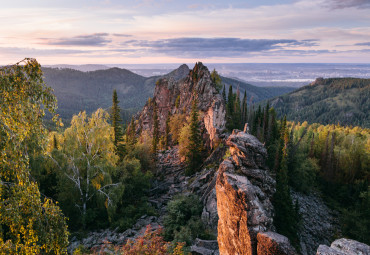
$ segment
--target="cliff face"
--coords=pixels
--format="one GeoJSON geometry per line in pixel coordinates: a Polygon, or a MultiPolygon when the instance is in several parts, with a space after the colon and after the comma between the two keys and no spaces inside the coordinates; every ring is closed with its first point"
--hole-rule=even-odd
{"type": "Polygon", "coordinates": [[[294,248],[292,248],[287,238],[270,231],[274,231],[273,220],[272,221],[274,210],[271,202],[272,196],[275,191],[275,182],[265,164],[265,160],[267,156],[266,150],[262,144],[253,136],[240,131],[234,130],[233,134],[229,136],[226,142],[230,149],[231,156],[223,161],[219,168],[216,186],[217,204],[217,209],[219,218],[218,225],[218,241],[220,254],[246,254],[250,255],[261,254],[295,254],[294,248]],[[257,234],[266,232],[270,233],[258,237],[257,239],[257,234]],[[279,253],[275,253],[278,249],[279,253]]]}
{"type": "Polygon", "coordinates": [[[216,91],[215,85],[212,81],[209,70],[203,64],[198,62],[185,78],[178,81],[172,78],[166,78],[158,80],[155,89],[154,97],[146,104],[138,117],[138,127],[152,133],[153,123],[153,116],[154,102],[156,103],[158,112],[159,122],[159,130],[163,135],[165,131],[165,125],[168,114],[185,114],[189,115],[193,100],[197,99],[198,103],[199,115],[201,118],[201,126],[204,132],[204,139],[208,145],[212,146],[213,142],[219,139],[219,136],[225,128],[225,106],[221,96],[216,91]]]}

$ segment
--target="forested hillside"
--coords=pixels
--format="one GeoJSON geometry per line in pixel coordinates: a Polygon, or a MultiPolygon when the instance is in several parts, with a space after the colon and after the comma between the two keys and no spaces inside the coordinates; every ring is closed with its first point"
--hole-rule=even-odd
{"type": "Polygon", "coordinates": [[[299,89],[286,95],[280,96],[271,101],[271,104],[276,110],[278,117],[286,115],[288,120],[313,123],[316,122],[323,124],[334,124],[360,126],[370,128],[370,79],[348,78],[337,78],[323,79],[318,78],[315,82],[299,89]]]}
{"type": "MultiPolygon", "coordinates": [[[[179,80],[187,76],[190,70],[187,65],[183,65],[168,74],[163,76],[144,77],[125,69],[113,68],[88,72],[84,72],[72,69],[43,68],[45,83],[53,89],[58,101],[58,112],[65,122],[69,123],[73,115],[77,114],[81,111],[85,111],[89,114],[99,108],[108,109],[111,105],[111,94],[115,88],[120,101],[119,105],[122,110],[122,116],[125,122],[134,114],[143,107],[148,98],[152,96],[154,91],[156,81],[160,78],[172,78],[179,80]]],[[[225,84],[234,86],[235,92],[238,86],[241,92],[247,91],[248,99],[253,98],[253,102],[257,102],[277,96],[292,91],[292,88],[270,88],[258,87],[235,80],[230,78],[222,77],[222,80],[225,84]]]]}
{"type": "Polygon", "coordinates": [[[63,69],[43,68],[45,83],[54,89],[54,93],[58,99],[58,112],[63,119],[70,120],[73,115],[85,110],[89,114],[99,108],[108,109],[111,105],[111,98],[113,90],[116,89],[118,95],[121,99],[120,106],[127,111],[129,115],[136,112],[152,94],[155,82],[158,77],[154,77],[146,78],[124,69],[114,68],[106,70],[100,70],[89,72],[84,72],[71,69],[63,69]]]}
{"type": "Polygon", "coordinates": [[[221,76],[221,78],[222,82],[228,86],[231,85],[235,92],[239,87],[240,93],[244,93],[245,90],[247,93],[248,102],[252,101],[253,103],[258,102],[275,97],[281,95],[291,92],[296,89],[295,88],[289,87],[258,87],[239,80],[234,79],[221,76]]]}

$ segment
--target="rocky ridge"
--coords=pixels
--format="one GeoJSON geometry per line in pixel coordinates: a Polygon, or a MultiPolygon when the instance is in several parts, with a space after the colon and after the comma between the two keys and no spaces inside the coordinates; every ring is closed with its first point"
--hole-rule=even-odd
{"type": "Polygon", "coordinates": [[[157,107],[159,122],[159,129],[162,135],[165,133],[165,125],[168,114],[185,114],[189,115],[191,110],[192,102],[196,99],[198,103],[199,114],[201,118],[201,127],[204,140],[209,147],[219,140],[219,137],[225,129],[226,119],[225,105],[221,96],[217,91],[215,85],[210,76],[210,72],[203,64],[198,62],[185,78],[178,81],[172,78],[164,78],[157,81],[153,98],[147,102],[142,111],[136,118],[138,120],[137,131],[148,131],[151,135],[153,124],[154,101],[157,107]]]}

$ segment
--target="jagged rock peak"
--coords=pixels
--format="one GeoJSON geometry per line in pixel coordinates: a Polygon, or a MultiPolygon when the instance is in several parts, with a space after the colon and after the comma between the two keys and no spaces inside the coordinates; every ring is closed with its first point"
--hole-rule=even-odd
{"type": "Polygon", "coordinates": [[[251,255],[262,254],[266,255],[273,254],[296,254],[295,250],[290,244],[288,239],[274,232],[273,219],[274,210],[271,200],[275,190],[276,183],[270,171],[266,168],[265,163],[267,155],[266,150],[256,137],[238,130],[234,130],[225,143],[229,146],[231,156],[224,160],[219,167],[216,185],[217,207],[219,219],[218,224],[218,241],[220,254],[246,254],[251,255]],[[259,246],[260,252],[256,251],[259,246]],[[278,250],[280,253],[273,253],[278,250]],[[256,237],[260,234],[259,238],[256,237]]]}
{"type": "MultiPolygon", "coordinates": [[[[198,61],[185,78],[178,81],[172,78],[164,78],[157,81],[153,98],[147,102],[138,118],[138,128],[145,130],[152,134],[153,122],[153,116],[154,102],[156,103],[159,117],[159,130],[163,135],[165,131],[165,125],[168,114],[182,114],[189,115],[191,110],[192,102],[196,99],[198,103],[199,115],[201,118],[201,127],[204,131],[204,139],[207,145],[212,146],[213,142],[219,139],[219,135],[224,131],[226,122],[225,117],[226,113],[225,108],[225,103],[220,95],[217,91],[214,83],[211,78],[208,68],[198,61]]],[[[185,70],[187,66],[180,68],[185,70]]]]}

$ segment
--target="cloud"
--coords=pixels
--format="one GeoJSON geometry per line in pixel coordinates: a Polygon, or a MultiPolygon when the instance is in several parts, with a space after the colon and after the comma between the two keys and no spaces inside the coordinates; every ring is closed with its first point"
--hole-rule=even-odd
{"type": "Polygon", "coordinates": [[[353,7],[362,8],[370,8],[370,1],[368,0],[330,0],[329,3],[325,3],[328,4],[326,5],[334,9],[341,9],[353,7]]]}
{"type": "Polygon", "coordinates": [[[111,35],[114,35],[112,36],[121,37],[132,37],[132,35],[119,33],[115,33],[111,35]]]}
{"type": "Polygon", "coordinates": [[[94,33],[96,34],[86,35],[81,35],[68,38],[50,39],[48,40],[47,44],[51,45],[68,46],[104,46],[111,42],[113,40],[105,38],[110,35],[107,33],[94,33]]]}
{"type": "Polygon", "coordinates": [[[231,38],[175,38],[173,39],[164,39],[151,41],[147,40],[132,40],[124,42],[123,45],[128,47],[132,47],[152,53],[158,53],[172,56],[193,57],[234,57],[250,53],[263,52],[267,52],[275,50],[280,50],[288,48],[305,47],[317,46],[317,40],[312,40],[314,39],[300,41],[291,39],[278,39],[274,40],[268,39],[253,39],[231,38]]]}
{"type": "Polygon", "coordinates": [[[362,43],[356,43],[355,46],[370,46],[370,42],[364,42],[362,43]]]}
{"type": "Polygon", "coordinates": [[[77,54],[81,54],[86,53],[88,52],[83,50],[65,49],[42,49],[32,48],[12,47],[0,47],[0,53],[6,55],[15,55],[25,57],[45,56],[54,55],[62,55],[77,54]]]}

